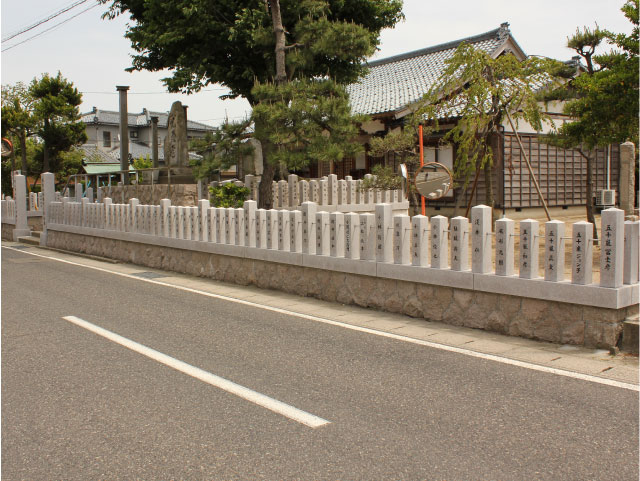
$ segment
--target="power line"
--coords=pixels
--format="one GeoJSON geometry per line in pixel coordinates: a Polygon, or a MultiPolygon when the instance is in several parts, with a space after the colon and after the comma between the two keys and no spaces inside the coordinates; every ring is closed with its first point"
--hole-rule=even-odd
{"type": "MultiPolygon", "coordinates": [[[[158,92],[133,92],[129,91],[127,95],[152,95],[165,94],[182,95],[182,93],[178,92],[156,91],[158,92]]],[[[119,95],[118,92],[98,91],[83,91],[79,93],[86,94],[94,94],[115,95],[119,95]]],[[[213,91],[229,91],[225,88],[212,88],[210,89],[202,89],[198,92],[213,91]]]]}
{"type": "Polygon", "coordinates": [[[25,27],[21,29],[17,32],[6,37],[2,39],[2,42],[5,42],[11,39],[35,28],[42,24],[47,22],[68,11],[86,2],[88,0],[78,0],[60,10],[37,22],[29,26],[25,27]]]}
{"type": "Polygon", "coordinates": [[[96,3],[96,4],[82,11],[75,15],[70,17],[47,29],[20,42],[13,45],[9,47],[2,49],[1,52],[4,52],[25,43],[42,35],[50,31],[55,29],[71,20],[92,9],[100,5],[100,4],[96,3]]]}

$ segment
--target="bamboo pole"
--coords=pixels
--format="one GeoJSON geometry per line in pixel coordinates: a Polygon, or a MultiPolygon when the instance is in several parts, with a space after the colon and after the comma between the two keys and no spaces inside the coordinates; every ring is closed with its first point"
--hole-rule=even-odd
{"type": "Polygon", "coordinates": [[[542,203],[547,217],[549,221],[552,220],[545,200],[540,189],[539,185],[532,168],[527,155],[522,144],[520,137],[517,132],[513,122],[507,110],[506,114],[509,121],[511,127],[515,135],[523,156],[526,162],[527,167],[532,178],[537,192],[542,203]]]}

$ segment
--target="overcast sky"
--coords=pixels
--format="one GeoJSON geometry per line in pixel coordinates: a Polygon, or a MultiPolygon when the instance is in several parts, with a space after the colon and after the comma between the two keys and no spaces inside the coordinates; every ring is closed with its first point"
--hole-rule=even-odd
{"type": "MultiPolygon", "coordinates": [[[[212,125],[219,125],[227,115],[231,119],[245,116],[249,105],[242,99],[222,101],[217,98],[226,91],[218,85],[209,85],[203,92],[189,96],[167,93],[160,79],[168,73],[126,72],[132,52],[129,41],[123,38],[127,19],[123,17],[110,21],[100,19],[106,6],[96,6],[83,13],[95,0],[90,1],[36,28],[2,44],[1,79],[3,85],[22,81],[27,83],[45,71],[55,75],[58,70],[83,93],[82,112],[88,112],[95,106],[102,109],[119,110],[115,85],[130,85],[128,103],[130,112],[140,112],[143,107],[156,111],[168,111],[173,101],[180,100],[189,107],[189,118],[212,125]],[[55,27],[31,40],[26,39],[51,27],[55,27]],[[11,47],[24,40],[24,44],[11,47]]],[[[567,36],[572,34],[578,26],[592,26],[597,22],[599,26],[615,31],[629,32],[632,28],[620,11],[623,0],[453,0],[448,2],[424,0],[404,0],[405,21],[382,33],[380,50],[373,58],[382,58],[482,33],[498,27],[503,22],[509,22],[512,35],[527,54],[540,55],[566,60],[574,53],[565,47],[567,36]]],[[[72,4],[73,0],[1,0],[1,34],[4,38],[72,4]]]]}

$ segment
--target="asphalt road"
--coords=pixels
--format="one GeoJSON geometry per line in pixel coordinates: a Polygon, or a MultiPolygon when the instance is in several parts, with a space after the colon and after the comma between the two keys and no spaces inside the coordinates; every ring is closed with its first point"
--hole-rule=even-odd
{"type": "Polygon", "coordinates": [[[638,479],[638,392],[521,368],[355,331],[37,257],[2,248],[2,480],[217,479],[382,480],[555,480],[638,479]],[[142,345],[328,421],[320,427],[313,428],[185,374],[64,319],[72,315],[142,345]]]}

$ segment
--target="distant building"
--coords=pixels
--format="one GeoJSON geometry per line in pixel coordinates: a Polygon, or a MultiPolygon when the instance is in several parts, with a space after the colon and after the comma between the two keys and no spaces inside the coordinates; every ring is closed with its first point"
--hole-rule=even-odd
{"type": "MultiPolygon", "coordinates": [[[[119,112],[99,109],[94,106],[92,111],[81,115],[81,119],[86,125],[87,141],[82,147],[92,162],[106,161],[106,157],[101,154],[106,154],[114,161],[119,161],[120,153],[119,125],[120,117],[119,112]]],[[[152,126],[151,117],[158,117],[158,156],[160,166],[164,165],[164,140],[167,133],[168,112],[152,112],[145,109],[140,113],[128,113],[129,149],[132,160],[141,157],[152,157],[152,126]]],[[[202,138],[209,132],[213,132],[215,128],[195,121],[187,120],[187,135],[189,139],[202,138]]]]}

